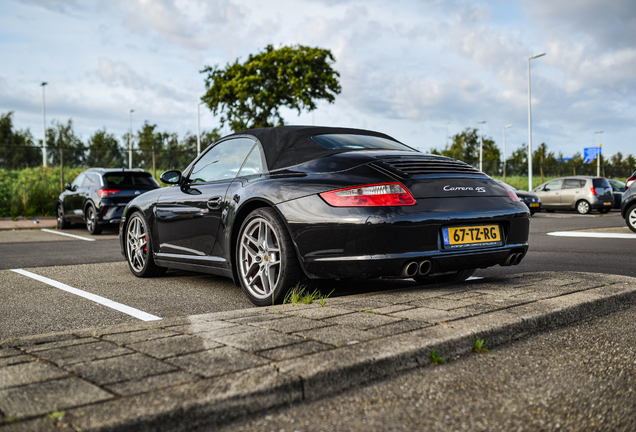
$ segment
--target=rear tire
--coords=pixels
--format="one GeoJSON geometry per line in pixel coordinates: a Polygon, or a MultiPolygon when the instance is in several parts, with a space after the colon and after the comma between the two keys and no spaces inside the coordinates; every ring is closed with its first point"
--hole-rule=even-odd
{"type": "Polygon", "coordinates": [[[300,286],[305,276],[300,266],[293,243],[282,218],[272,208],[264,207],[255,210],[248,215],[242,224],[237,239],[235,260],[240,283],[245,294],[252,303],[258,306],[265,306],[283,302],[288,291],[296,286],[300,286]]]}
{"type": "Polygon", "coordinates": [[[599,213],[604,214],[608,213],[608,212],[612,209],[608,207],[598,208],[599,213]]]}
{"type": "Polygon", "coordinates": [[[132,273],[136,276],[141,278],[161,276],[166,272],[167,268],[157,266],[154,261],[152,250],[152,239],[146,219],[142,213],[138,211],[132,214],[125,227],[125,252],[126,260],[132,273]]]}
{"type": "Polygon", "coordinates": [[[588,214],[591,212],[591,208],[590,204],[586,201],[585,200],[581,200],[577,202],[576,207],[577,210],[579,214],[588,214]]]}
{"type": "Polygon", "coordinates": [[[60,231],[61,230],[70,228],[70,222],[66,221],[64,217],[64,211],[62,205],[63,204],[58,204],[56,209],[57,227],[60,231]]]}
{"type": "Polygon", "coordinates": [[[476,269],[467,269],[465,270],[460,270],[454,273],[445,274],[439,275],[433,275],[417,276],[413,278],[416,282],[425,285],[430,285],[437,284],[435,285],[449,284],[463,282],[475,273],[476,269]]]}
{"type": "Polygon", "coordinates": [[[87,208],[85,217],[86,221],[86,225],[88,232],[92,235],[97,235],[101,233],[103,228],[98,222],[97,216],[97,212],[93,205],[89,205],[87,208]]]}
{"type": "Polygon", "coordinates": [[[628,227],[628,228],[634,232],[636,232],[636,205],[633,205],[626,211],[625,216],[625,220],[628,227]]]}

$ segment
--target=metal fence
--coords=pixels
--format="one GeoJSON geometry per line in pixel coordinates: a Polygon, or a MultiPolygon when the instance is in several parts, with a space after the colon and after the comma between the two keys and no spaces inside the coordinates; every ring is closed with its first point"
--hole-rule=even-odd
{"type": "MultiPolygon", "coordinates": [[[[47,148],[47,166],[68,168],[89,167],[118,168],[129,168],[129,154],[128,149],[119,148],[98,148],[83,146],[55,148],[47,148]]],[[[156,177],[164,171],[171,169],[178,169],[183,170],[196,156],[196,148],[184,150],[165,149],[147,150],[137,148],[132,150],[132,167],[143,169],[151,173],[156,177]]],[[[0,146],[0,169],[11,170],[42,166],[42,148],[38,146],[0,146]]],[[[585,164],[566,161],[554,164],[534,163],[533,168],[533,177],[537,178],[544,177],[548,178],[572,175],[597,175],[597,163],[585,164]]],[[[610,178],[625,179],[633,174],[636,168],[623,163],[617,166],[604,161],[601,166],[600,172],[601,176],[610,178]]],[[[503,176],[504,164],[500,161],[483,160],[483,171],[487,174],[493,176],[503,176]]],[[[509,160],[506,164],[506,176],[527,176],[527,164],[513,164],[509,160]]],[[[471,161],[466,162],[479,169],[479,161],[471,161]]]]}

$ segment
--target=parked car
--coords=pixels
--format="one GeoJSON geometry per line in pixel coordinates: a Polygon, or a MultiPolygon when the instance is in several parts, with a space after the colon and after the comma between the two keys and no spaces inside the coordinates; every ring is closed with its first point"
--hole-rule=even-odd
{"type": "Polygon", "coordinates": [[[621,181],[614,179],[607,179],[611,186],[612,187],[614,199],[613,204],[613,208],[621,208],[621,204],[623,195],[626,189],[626,184],[621,181]]]}
{"type": "Polygon", "coordinates": [[[478,268],[518,264],[527,253],[530,212],[516,195],[470,165],[447,157],[423,154],[382,133],[354,129],[301,126],[282,126],[249,130],[228,136],[211,145],[183,171],[174,170],[163,173],[160,180],[174,186],[149,192],[132,200],[125,209],[120,225],[121,251],[134,275],[140,277],[162,275],[168,267],[231,277],[255,305],[266,305],[281,301],[289,289],[318,279],[383,277],[412,278],[423,284],[464,281],[478,268]]]}
{"type": "Polygon", "coordinates": [[[581,214],[589,214],[594,208],[601,213],[606,213],[611,210],[613,202],[613,195],[611,186],[607,179],[601,177],[583,176],[570,176],[551,180],[542,184],[533,190],[538,195],[542,202],[543,207],[546,211],[551,212],[558,209],[563,210],[576,210],[581,214]]]}
{"type": "Polygon", "coordinates": [[[532,215],[537,212],[541,211],[542,202],[539,197],[535,194],[531,192],[520,190],[513,186],[509,184],[502,181],[496,180],[499,182],[505,187],[515,192],[521,201],[525,203],[529,210],[532,215]]]}
{"type": "Polygon", "coordinates": [[[622,198],[621,209],[621,215],[625,220],[628,227],[634,232],[636,232],[636,187],[629,187],[624,194],[622,198]]]}
{"type": "Polygon", "coordinates": [[[142,170],[91,168],[79,174],[73,182],[65,185],[65,191],[59,196],[56,208],[57,222],[58,229],[67,229],[72,222],[85,223],[89,233],[95,235],[101,233],[104,225],[110,223],[114,224],[119,223],[126,204],[136,196],[160,187],[156,180],[148,173],[142,170]]]}

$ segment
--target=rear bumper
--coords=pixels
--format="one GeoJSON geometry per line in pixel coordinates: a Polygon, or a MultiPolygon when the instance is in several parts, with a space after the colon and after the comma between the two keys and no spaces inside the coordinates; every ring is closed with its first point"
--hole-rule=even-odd
{"type": "Polygon", "coordinates": [[[422,199],[414,206],[394,207],[337,208],[329,206],[316,195],[282,203],[276,206],[284,217],[305,273],[311,278],[398,277],[407,263],[417,261],[430,260],[432,264],[431,273],[435,273],[472,268],[485,268],[499,264],[504,264],[511,253],[526,255],[528,248],[528,239],[530,214],[525,204],[498,197],[422,199]],[[449,226],[498,224],[501,229],[503,243],[497,246],[456,249],[444,249],[441,228],[449,226]]]}

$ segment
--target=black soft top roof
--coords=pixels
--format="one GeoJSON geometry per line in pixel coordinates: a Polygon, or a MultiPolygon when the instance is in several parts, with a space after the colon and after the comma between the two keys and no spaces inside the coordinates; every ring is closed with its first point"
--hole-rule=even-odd
{"type": "Polygon", "coordinates": [[[364,135],[384,138],[396,142],[400,142],[387,135],[372,131],[348,128],[305,126],[280,126],[276,127],[252,129],[230,135],[226,138],[244,135],[250,135],[255,137],[261,142],[269,169],[274,170],[292,166],[338,153],[351,151],[346,149],[328,149],[320,145],[310,138],[314,136],[330,134],[343,134],[364,135]]]}

